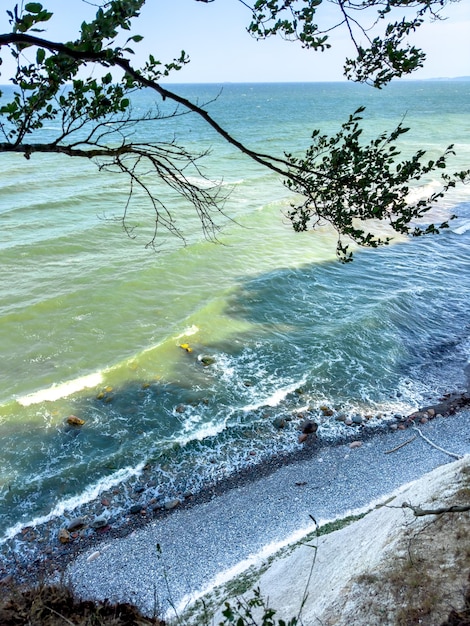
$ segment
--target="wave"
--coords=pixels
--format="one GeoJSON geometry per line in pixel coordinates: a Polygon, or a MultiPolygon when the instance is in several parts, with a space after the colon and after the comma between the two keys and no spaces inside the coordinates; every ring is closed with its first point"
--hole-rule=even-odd
{"type": "Polygon", "coordinates": [[[82,390],[96,387],[103,383],[103,372],[98,372],[59,384],[55,384],[50,387],[16,399],[19,404],[25,407],[41,403],[47,401],[55,401],[59,399],[67,397],[82,390]]]}
{"type": "Polygon", "coordinates": [[[302,379],[284,387],[276,390],[273,394],[262,399],[255,403],[244,406],[242,409],[245,412],[249,412],[254,411],[264,406],[268,406],[273,407],[277,406],[291,393],[301,386],[306,383],[307,377],[302,378],[302,379]]]}
{"type": "MultiPolygon", "coordinates": [[[[55,383],[50,387],[41,389],[26,395],[16,398],[16,402],[22,406],[27,407],[45,402],[53,402],[70,396],[76,393],[89,389],[93,389],[105,383],[105,376],[124,367],[127,371],[141,356],[151,352],[164,344],[166,339],[143,350],[137,354],[100,371],[89,374],[67,381],[59,383],[55,383]]],[[[185,337],[189,337],[199,332],[199,328],[195,324],[188,326],[184,331],[170,338],[173,341],[177,341],[185,337]]]]}
{"type": "Polygon", "coordinates": [[[451,229],[453,233],[461,235],[470,230],[470,221],[463,221],[465,222],[460,222],[458,226],[452,226],[451,229]]]}
{"type": "Polygon", "coordinates": [[[191,336],[199,332],[199,328],[195,325],[193,323],[193,325],[187,328],[181,333],[175,337],[176,340],[181,339],[181,338],[191,336]]]}
{"type": "Polygon", "coordinates": [[[27,523],[23,521],[17,523],[6,530],[2,538],[0,538],[0,545],[15,537],[24,527],[36,527],[62,515],[69,511],[73,511],[80,506],[89,502],[97,498],[101,493],[114,487],[135,476],[139,476],[143,469],[146,463],[142,462],[135,467],[129,467],[123,468],[89,486],[81,493],[66,499],[58,503],[50,513],[36,517],[27,523]]]}

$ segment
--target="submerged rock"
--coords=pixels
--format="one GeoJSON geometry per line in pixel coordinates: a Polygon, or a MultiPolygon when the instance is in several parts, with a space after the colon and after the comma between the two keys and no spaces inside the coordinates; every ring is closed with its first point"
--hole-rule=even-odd
{"type": "Polygon", "coordinates": [[[203,366],[207,366],[211,365],[216,362],[214,361],[216,360],[214,357],[208,356],[201,356],[199,359],[203,366]]]}
{"type": "Polygon", "coordinates": [[[276,417],[273,421],[272,423],[275,428],[279,430],[285,428],[286,424],[286,419],[282,417],[276,417]]]}

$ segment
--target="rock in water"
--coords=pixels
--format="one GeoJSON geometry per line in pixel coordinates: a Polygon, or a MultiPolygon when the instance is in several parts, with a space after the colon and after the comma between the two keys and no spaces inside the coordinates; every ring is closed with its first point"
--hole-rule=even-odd
{"type": "Polygon", "coordinates": [[[207,366],[212,365],[214,362],[215,364],[215,358],[210,356],[201,356],[199,359],[202,364],[202,365],[207,366]]]}
{"type": "Polygon", "coordinates": [[[285,418],[281,417],[277,417],[272,421],[274,428],[275,428],[279,430],[285,428],[286,424],[286,422],[285,418]]]}
{"type": "Polygon", "coordinates": [[[303,434],[311,434],[315,433],[318,429],[318,425],[316,422],[307,419],[302,423],[301,428],[303,434]]]}
{"type": "Polygon", "coordinates": [[[71,425],[72,426],[81,426],[85,424],[84,420],[74,415],[70,415],[67,419],[67,424],[71,425]]]}

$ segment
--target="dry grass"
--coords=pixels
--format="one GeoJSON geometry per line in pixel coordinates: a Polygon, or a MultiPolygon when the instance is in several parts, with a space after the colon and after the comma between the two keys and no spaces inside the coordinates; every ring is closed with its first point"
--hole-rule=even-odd
{"type": "Polygon", "coordinates": [[[112,605],[107,602],[101,603],[76,599],[68,588],[62,585],[50,586],[45,585],[32,589],[20,589],[12,587],[3,587],[0,603],[0,625],[5,626],[64,626],[68,625],[77,626],[164,626],[164,622],[143,616],[135,607],[129,604],[120,604],[112,605]]]}
{"type": "MultiPolygon", "coordinates": [[[[423,626],[470,626],[470,588],[469,583],[470,561],[470,545],[469,540],[470,512],[458,513],[449,513],[417,519],[407,515],[409,529],[391,559],[381,567],[379,571],[369,572],[357,578],[349,590],[361,599],[356,608],[364,624],[380,624],[398,626],[413,626],[419,624],[423,626]]],[[[470,500],[470,468],[466,465],[459,476],[459,486],[447,506],[467,504],[470,500]]]]}

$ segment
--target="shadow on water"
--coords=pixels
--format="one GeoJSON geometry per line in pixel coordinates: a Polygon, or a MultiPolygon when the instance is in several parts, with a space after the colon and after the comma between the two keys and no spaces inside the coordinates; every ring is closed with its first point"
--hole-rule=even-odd
{"type": "Polygon", "coordinates": [[[420,239],[377,250],[365,250],[357,253],[354,262],[345,266],[338,263],[314,264],[295,269],[282,269],[242,283],[239,290],[231,297],[226,310],[227,314],[260,325],[264,331],[262,350],[278,353],[280,362],[285,366],[304,364],[311,367],[312,378],[326,366],[340,385],[344,385],[359,366],[372,386],[377,379],[388,378],[391,386],[403,375],[411,375],[415,367],[437,368],[455,359],[466,362],[462,347],[470,337],[470,313],[468,309],[470,294],[470,265],[468,261],[468,247],[470,243],[470,230],[461,229],[460,235],[447,231],[437,237],[420,239]]]}
{"type": "MultiPolygon", "coordinates": [[[[18,418],[1,424],[3,444],[0,454],[3,466],[12,470],[4,481],[0,514],[4,529],[13,520],[49,513],[59,499],[81,494],[85,488],[123,469],[152,464],[155,489],[173,495],[181,488],[196,489],[200,476],[213,481],[245,463],[249,454],[267,454],[297,435],[276,431],[272,422],[277,416],[290,414],[303,404],[329,403],[336,408],[377,405],[402,398],[412,404],[417,387],[421,394],[439,394],[449,387],[452,391],[465,382],[464,368],[470,348],[470,275],[468,259],[470,229],[458,232],[357,254],[354,262],[345,266],[332,262],[274,271],[240,281],[239,288],[228,296],[223,316],[248,322],[248,330],[216,341],[194,339],[189,352],[175,345],[177,367],[172,381],[142,379],[80,393],[57,402],[21,408],[18,418]],[[68,427],[64,421],[71,412],[86,421],[82,427],[68,427]]],[[[133,492],[141,479],[136,475],[128,481],[128,491],[133,492]]]]}

